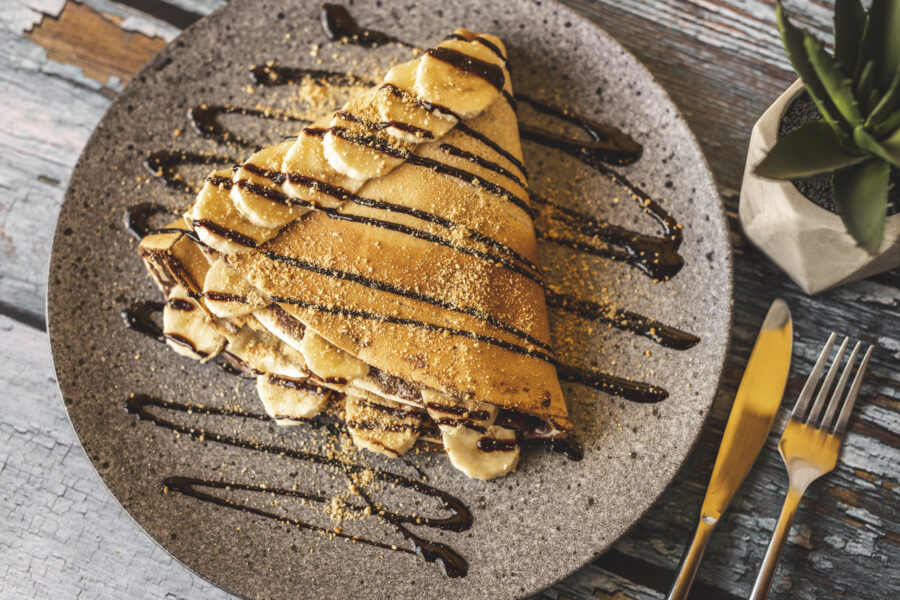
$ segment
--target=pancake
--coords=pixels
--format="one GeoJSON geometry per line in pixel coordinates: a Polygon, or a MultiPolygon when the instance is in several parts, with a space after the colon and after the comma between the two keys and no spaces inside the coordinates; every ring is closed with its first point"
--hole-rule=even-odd
{"type": "Polygon", "coordinates": [[[281,424],[296,423],[328,410],[342,419],[357,446],[395,458],[415,447],[442,448],[453,465],[471,477],[488,480],[515,469],[523,439],[567,437],[572,428],[556,372],[509,72],[503,43],[496,37],[459,30],[419,58],[389,70],[382,84],[363,92],[322,122],[307,127],[293,140],[262,149],[235,169],[211,174],[185,217],[141,241],[140,252],[167,299],[163,324],[169,345],[184,356],[204,360],[224,351],[257,377],[257,389],[268,413],[281,424]]]}

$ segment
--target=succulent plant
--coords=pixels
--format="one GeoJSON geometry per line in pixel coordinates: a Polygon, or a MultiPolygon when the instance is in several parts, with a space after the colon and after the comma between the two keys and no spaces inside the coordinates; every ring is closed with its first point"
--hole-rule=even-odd
{"type": "Polygon", "coordinates": [[[791,23],[781,3],[776,10],[778,27],[789,59],[823,118],[806,124],[780,137],[765,159],[756,168],[756,174],[773,179],[798,179],[822,173],[831,173],[834,204],[849,232],[859,245],[871,253],[877,252],[884,236],[891,166],[900,167],[900,0],[874,0],[867,14],[859,0],[836,0],[834,20],[834,55],[829,55],[821,41],[791,23]]]}

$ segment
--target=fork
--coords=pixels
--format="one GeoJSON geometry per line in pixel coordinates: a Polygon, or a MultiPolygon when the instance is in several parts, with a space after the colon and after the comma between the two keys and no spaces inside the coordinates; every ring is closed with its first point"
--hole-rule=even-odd
{"type": "Polygon", "coordinates": [[[850,338],[845,338],[839,349],[811,408],[807,414],[807,408],[835,342],[837,336],[832,332],[799,396],[779,442],[779,449],[788,471],[789,488],[780,516],[751,594],[751,600],[762,600],[768,596],[784,546],[801,498],[811,482],[834,469],[846,428],[874,346],[869,346],[861,362],[839,414],[835,420],[846,387],[863,342],[857,342],[825,409],[825,401],[838,370],[850,338]],[[819,418],[824,407],[826,413],[819,418]]]}

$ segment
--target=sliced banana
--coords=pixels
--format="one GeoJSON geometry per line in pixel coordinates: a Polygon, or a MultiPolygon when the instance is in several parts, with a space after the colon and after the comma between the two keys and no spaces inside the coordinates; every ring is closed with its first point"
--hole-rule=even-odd
{"type": "Polygon", "coordinates": [[[378,108],[380,120],[385,123],[403,124],[403,126],[390,125],[384,129],[389,134],[405,142],[412,144],[417,144],[442,137],[458,123],[458,119],[452,115],[433,108],[429,109],[406,90],[412,87],[412,81],[408,88],[392,85],[386,85],[379,88],[375,96],[375,102],[378,108]]]}
{"type": "Polygon", "coordinates": [[[520,449],[516,441],[516,432],[493,424],[483,433],[461,426],[450,431],[442,429],[443,443],[452,465],[473,479],[487,480],[507,474],[515,468],[519,459],[520,449]]]}
{"type": "Polygon", "coordinates": [[[278,229],[257,226],[247,220],[235,207],[230,197],[226,184],[219,182],[226,181],[231,172],[222,171],[216,173],[204,184],[190,213],[191,224],[201,241],[215,250],[228,254],[246,252],[254,249],[278,233],[278,229]]]}
{"type": "Polygon", "coordinates": [[[347,103],[342,110],[334,113],[323,141],[324,155],[332,168],[352,179],[365,180],[383,176],[404,162],[404,156],[410,151],[403,143],[372,127],[379,119],[375,99],[375,89],[347,103]]]}
{"type": "Polygon", "coordinates": [[[203,301],[212,314],[220,318],[230,318],[248,315],[268,305],[269,301],[255,288],[248,284],[242,275],[230,266],[223,258],[219,257],[212,264],[207,272],[203,285],[203,301]]]}
{"type": "Polygon", "coordinates": [[[363,361],[341,350],[317,334],[307,329],[302,339],[301,350],[311,371],[316,375],[326,381],[338,383],[343,385],[354,379],[368,374],[370,368],[363,361]]]}
{"type": "Polygon", "coordinates": [[[252,315],[243,327],[233,336],[229,336],[227,349],[254,370],[260,373],[273,373],[293,378],[303,378],[308,376],[309,372],[303,355],[269,333],[252,315]]]}
{"type": "Polygon", "coordinates": [[[367,393],[365,397],[347,395],[345,402],[345,420],[352,439],[357,447],[365,449],[395,458],[403,454],[414,445],[421,429],[422,421],[422,413],[403,405],[367,393]]]}
{"type": "Polygon", "coordinates": [[[198,360],[211,358],[220,352],[225,345],[226,340],[211,323],[208,316],[197,301],[189,297],[183,286],[178,285],[172,288],[163,311],[163,332],[168,346],[180,355],[198,360]]]}
{"type": "Polygon", "coordinates": [[[452,39],[443,42],[422,57],[417,67],[414,90],[418,97],[427,102],[441,105],[465,119],[474,117],[481,113],[497,99],[501,89],[507,85],[509,78],[502,59],[485,45],[452,39]],[[474,65],[474,68],[465,68],[444,59],[444,52],[457,56],[459,52],[467,57],[462,59],[463,64],[474,65]],[[476,74],[484,63],[488,64],[487,69],[495,73],[499,70],[499,81],[492,81],[476,74]]]}
{"type": "Polygon", "coordinates": [[[271,417],[280,425],[295,425],[302,421],[311,419],[316,416],[324,409],[332,395],[331,391],[314,384],[305,379],[290,378],[279,375],[266,373],[257,377],[256,389],[267,413],[271,417]]]}
{"type": "Polygon", "coordinates": [[[351,193],[355,193],[362,187],[364,181],[348,177],[332,167],[325,155],[324,142],[324,129],[307,129],[302,132],[285,155],[281,168],[286,177],[283,186],[285,192],[293,198],[331,208],[339,205],[345,200],[340,197],[341,189],[351,193]]]}
{"type": "Polygon", "coordinates": [[[310,209],[305,206],[292,204],[282,189],[284,178],[281,173],[282,164],[285,156],[293,145],[294,141],[287,141],[259,151],[253,155],[232,174],[233,185],[230,193],[233,203],[249,222],[260,227],[279,228],[299,217],[310,209]]]}
{"type": "Polygon", "coordinates": [[[474,403],[470,406],[443,394],[430,390],[423,390],[422,394],[424,405],[428,414],[440,429],[444,446],[452,464],[471,478],[485,480],[506,474],[516,467],[519,455],[515,431],[493,425],[499,411],[497,407],[484,403],[474,403]]]}

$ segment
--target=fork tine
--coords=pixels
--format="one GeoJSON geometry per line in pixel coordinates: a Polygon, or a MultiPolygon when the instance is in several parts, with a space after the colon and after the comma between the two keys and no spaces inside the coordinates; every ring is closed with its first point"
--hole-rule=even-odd
{"type": "Polygon", "coordinates": [[[833,424],[832,420],[841,402],[844,390],[851,374],[861,347],[863,342],[858,341],[855,346],[843,370],[840,378],[831,396],[824,416],[819,426],[820,429],[831,429],[833,424]]]}
{"type": "Polygon", "coordinates": [[[842,436],[845,431],[851,414],[870,358],[873,352],[874,346],[870,346],[863,358],[853,382],[844,405],[837,422],[833,433],[838,436],[842,436]]]}
{"type": "Polygon", "coordinates": [[[798,399],[791,414],[791,418],[801,420],[809,400],[818,382],[825,364],[830,353],[836,338],[836,333],[832,332],[819,356],[816,363],[798,397],[798,399]]]}
{"type": "Polygon", "coordinates": [[[842,357],[849,342],[849,337],[846,337],[839,348],[823,383],[821,387],[808,417],[805,422],[814,424],[817,420],[821,411],[824,406],[825,400],[830,390],[833,381],[841,364],[842,357]]]}

